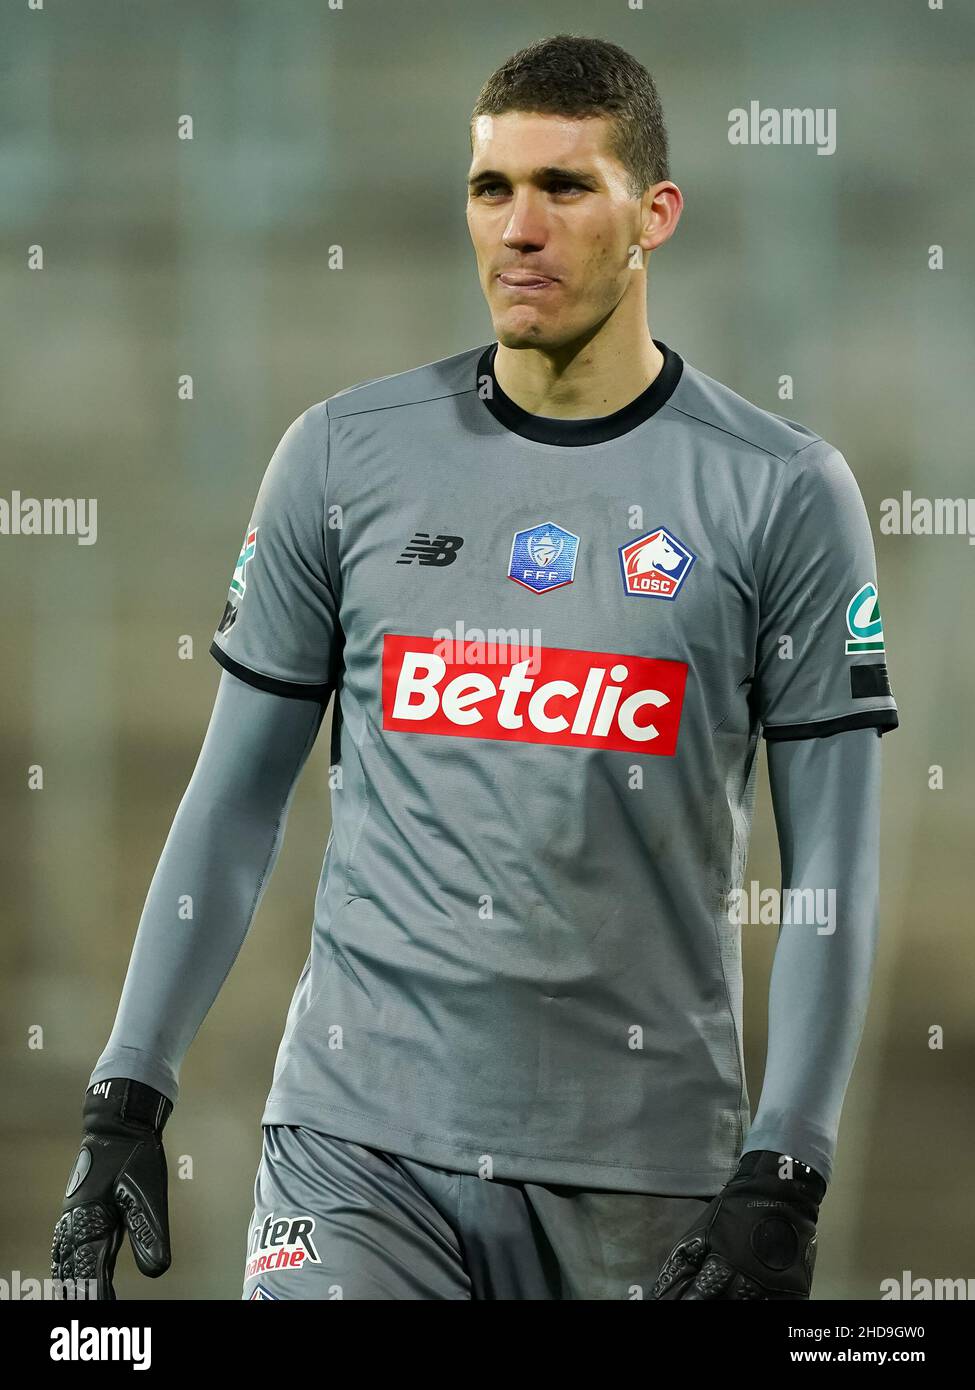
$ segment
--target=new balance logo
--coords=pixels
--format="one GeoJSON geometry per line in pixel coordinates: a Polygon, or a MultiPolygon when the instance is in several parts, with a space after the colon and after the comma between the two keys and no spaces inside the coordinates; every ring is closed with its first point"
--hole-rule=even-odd
{"type": "Polygon", "coordinates": [[[464,542],[462,537],[439,534],[432,540],[427,532],[416,532],[410,543],[403,551],[396,564],[410,564],[416,559],[420,565],[446,566],[454,562],[458,551],[464,542]]]}

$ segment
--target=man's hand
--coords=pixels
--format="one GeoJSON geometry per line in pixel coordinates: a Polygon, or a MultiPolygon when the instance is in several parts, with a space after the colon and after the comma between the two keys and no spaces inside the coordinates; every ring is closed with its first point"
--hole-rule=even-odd
{"type": "Polygon", "coordinates": [[[62,1213],[55,1229],[52,1250],[52,1276],[59,1280],[96,1280],[98,1300],[114,1300],[113,1278],[116,1258],[127,1229],[138,1270],[152,1278],[166,1272],[171,1262],[168,1219],[167,1166],[160,1136],[173,1107],[171,1101],[143,1083],[122,1078],[101,1082],[87,1090],[83,1112],[84,1137],[78,1157],[68,1183],[62,1213]]]}
{"type": "Polygon", "coordinates": [[[815,1171],[797,1160],[769,1151],[749,1151],[743,1155],[734,1176],[670,1253],[649,1297],[655,1300],[806,1300],[810,1296],[816,1253],[816,1220],[827,1182],[815,1171]]]}

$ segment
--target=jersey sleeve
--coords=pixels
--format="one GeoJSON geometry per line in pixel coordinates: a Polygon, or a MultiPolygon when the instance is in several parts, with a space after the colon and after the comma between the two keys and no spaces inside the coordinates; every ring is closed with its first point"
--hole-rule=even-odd
{"type": "Polygon", "coordinates": [[[789,460],[773,501],[756,564],[760,611],[753,693],[766,740],[823,737],[851,729],[875,726],[880,734],[898,726],[898,716],[888,677],[873,541],[866,509],[854,476],[842,454],[820,438],[789,460]]]}
{"type": "Polygon", "coordinates": [[[306,410],[284,433],[266,469],[236,562],[225,609],[209,651],[228,672],[257,688],[274,694],[325,702],[333,689],[339,644],[338,605],[327,563],[325,533],[327,518],[325,494],[328,460],[328,405],[323,402],[306,410]]]}

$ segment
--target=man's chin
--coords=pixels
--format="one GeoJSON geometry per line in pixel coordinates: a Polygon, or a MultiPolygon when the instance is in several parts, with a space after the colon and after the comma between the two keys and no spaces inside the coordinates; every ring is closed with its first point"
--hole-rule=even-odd
{"type": "Polygon", "coordinates": [[[525,349],[532,348],[540,350],[550,349],[560,345],[564,339],[564,334],[559,333],[554,325],[538,319],[529,320],[523,315],[521,321],[513,321],[510,314],[493,321],[495,336],[500,344],[506,348],[515,349],[525,349]]]}

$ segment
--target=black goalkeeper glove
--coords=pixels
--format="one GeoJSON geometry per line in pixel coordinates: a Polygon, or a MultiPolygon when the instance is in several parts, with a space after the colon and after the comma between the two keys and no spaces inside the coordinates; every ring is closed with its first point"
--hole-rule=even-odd
{"type": "Polygon", "coordinates": [[[816,1225],[819,1207],[826,1190],[826,1182],[813,1168],[775,1152],[751,1150],[742,1156],[735,1174],[670,1253],[649,1297],[655,1300],[806,1300],[810,1295],[816,1255],[816,1225]]]}
{"type": "Polygon", "coordinates": [[[67,1187],[61,1215],[55,1229],[52,1250],[52,1276],[57,1280],[97,1280],[97,1300],[115,1300],[112,1284],[116,1259],[127,1229],[137,1266],[144,1275],[155,1278],[167,1270],[171,1262],[167,1194],[167,1167],[160,1135],[172,1110],[172,1103],[151,1087],[125,1078],[99,1082],[87,1090],[83,1110],[84,1139],[67,1187]]]}

